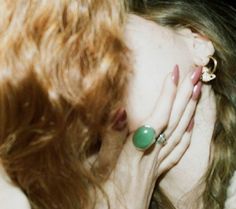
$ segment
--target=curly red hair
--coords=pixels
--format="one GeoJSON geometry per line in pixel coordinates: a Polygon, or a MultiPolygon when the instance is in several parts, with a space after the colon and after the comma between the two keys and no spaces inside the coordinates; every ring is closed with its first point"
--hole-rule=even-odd
{"type": "Polygon", "coordinates": [[[102,0],[98,1],[92,0],[55,0],[47,1],[32,0],[6,1],[0,0],[0,7],[1,18],[0,23],[0,151],[0,156],[4,167],[14,183],[22,189],[27,196],[33,209],[60,209],[89,208],[92,200],[89,194],[89,190],[99,184],[97,178],[85,164],[86,159],[92,154],[94,147],[98,149],[102,135],[110,121],[112,111],[118,107],[123,98],[129,73],[128,51],[122,40],[125,16],[125,7],[122,1],[102,0]]]}

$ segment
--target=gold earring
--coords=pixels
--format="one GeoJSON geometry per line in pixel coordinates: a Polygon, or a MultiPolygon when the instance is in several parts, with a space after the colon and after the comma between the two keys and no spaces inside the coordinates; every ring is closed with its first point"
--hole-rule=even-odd
{"type": "Polygon", "coordinates": [[[202,73],[201,80],[203,82],[208,82],[216,78],[216,75],[214,74],[216,70],[217,66],[217,61],[214,57],[210,56],[209,55],[210,61],[211,59],[213,63],[213,67],[209,68],[211,67],[204,66],[202,69],[202,73]]]}

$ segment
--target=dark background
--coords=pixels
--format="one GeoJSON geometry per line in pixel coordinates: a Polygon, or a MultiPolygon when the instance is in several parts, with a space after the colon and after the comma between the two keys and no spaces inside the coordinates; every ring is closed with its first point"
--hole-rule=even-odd
{"type": "MultiPolygon", "coordinates": [[[[236,0],[216,0],[216,2],[220,2],[220,3],[224,2],[225,4],[229,4],[229,5],[234,7],[235,9],[236,7],[236,0]]],[[[206,0],[206,2],[207,2],[207,1],[206,0]]],[[[210,1],[209,0],[209,2],[210,2],[210,1]]]]}

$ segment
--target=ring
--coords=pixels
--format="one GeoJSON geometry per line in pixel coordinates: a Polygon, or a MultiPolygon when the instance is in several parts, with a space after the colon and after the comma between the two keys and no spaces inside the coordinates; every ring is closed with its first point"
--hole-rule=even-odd
{"type": "Polygon", "coordinates": [[[133,136],[133,143],[135,147],[139,150],[143,151],[147,149],[155,143],[156,139],[156,133],[155,129],[148,125],[144,125],[144,126],[139,127],[135,132],[133,136]]]}
{"type": "Polygon", "coordinates": [[[139,150],[144,151],[153,145],[154,143],[159,144],[163,146],[167,143],[167,141],[166,137],[164,133],[162,133],[158,136],[156,136],[156,132],[155,129],[148,125],[144,125],[140,127],[134,132],[133,139],[133,143],[135,147],[139,150]]]}
{"type": "Polygon", "coordinates": [[[164,146],[167,142],[167,141],[166,137],[164,133],[162,133],[157,137],[156,138],[156,143],[164,146]]]}

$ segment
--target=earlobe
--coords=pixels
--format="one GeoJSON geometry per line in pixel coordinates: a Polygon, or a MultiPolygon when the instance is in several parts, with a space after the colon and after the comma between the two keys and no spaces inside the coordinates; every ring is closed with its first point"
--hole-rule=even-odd
{"type": "Polygon", "coordinates": [[[194,64],[198,66],[206,66],[209,61],[209,57],[213,55],[215,51],[213,44],[208,38],[202,35],[191,31],[190,29],[186,28],[185,29],[181,29],[180,32],[184,37],[187,42],[189,48],[192,53],[194,64]]]}

